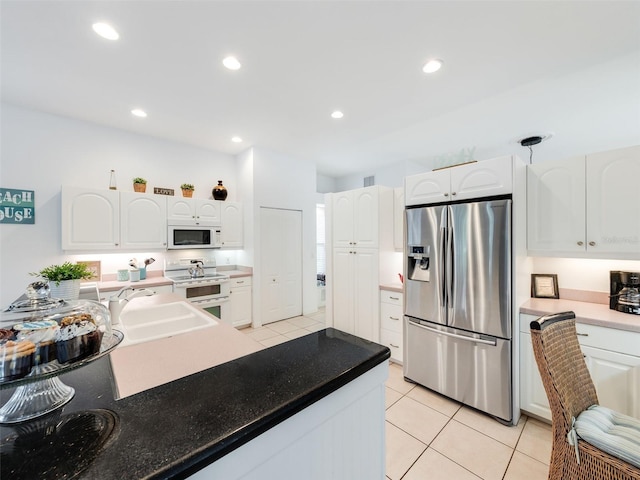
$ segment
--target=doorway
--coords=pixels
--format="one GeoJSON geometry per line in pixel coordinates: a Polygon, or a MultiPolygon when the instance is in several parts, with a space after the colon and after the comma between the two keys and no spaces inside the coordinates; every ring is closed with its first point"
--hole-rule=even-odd
{"type": "Polygon", "coordinates": [[[265,324],[302,315],[302,211],[261,207],[260,214],[260,232],[261,240],[260,244],[261,272],[261,302],[262,324],[265,324]]]}

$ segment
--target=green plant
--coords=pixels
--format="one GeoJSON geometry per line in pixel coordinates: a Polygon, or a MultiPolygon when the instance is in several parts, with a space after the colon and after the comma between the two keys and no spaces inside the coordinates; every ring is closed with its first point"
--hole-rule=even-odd
{"type": "Polygon", "coordinates": [[[194,190],[195,188],[193,184],[192,184],[185,183],[181,185],[181,189],[186,190],[194,190]]]}
{"type": "Polygon", "coordinates": [[[70,262],[66,262],[60,265],[52,265],[44,268],[38,272],[29,273],[32,275],[42,277],[51,282],[55,282],[57,287],[61,281],[68,280],[87,279],[91,278],[93,274],[84,263],[78,263],[74,264],[70,262]]]}
{"type": "Polygon", "coordinates": [[[148,182],[143,178],[139,177],[135,177],[133,180],[133,183],[136,184],[145,184],[148,182]]]}

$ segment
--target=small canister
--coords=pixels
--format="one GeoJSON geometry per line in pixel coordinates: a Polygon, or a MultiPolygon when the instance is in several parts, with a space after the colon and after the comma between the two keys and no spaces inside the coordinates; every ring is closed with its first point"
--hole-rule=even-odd
{"type": "Polygon", "coordinates": [[[117,270],[117,280],[120,281],[125,281],[129,280],[129,270],[127,269],[120,269],[122,270],[117,270]]]}
{"type": "Polygon", "coordinates": [[[131,282],[136,282],[140,281],[141,277],[140,270],[138,269],[131,269],[129,273],[131,282]]]}

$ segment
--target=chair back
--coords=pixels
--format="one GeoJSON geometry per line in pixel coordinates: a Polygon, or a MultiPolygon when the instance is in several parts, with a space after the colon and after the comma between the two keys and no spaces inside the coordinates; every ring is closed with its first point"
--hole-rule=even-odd
{"type": "Polygon", "coordinates": [[[574,312],[564,312],[541,317],[530,324],[530,328],[534,354],[551,409],[554,428],[560,428],[566,433],[570,428],[573,417],[577,417],[579,413],[598,402],[596,391],[587,367],[577,338],[574,312]]]}

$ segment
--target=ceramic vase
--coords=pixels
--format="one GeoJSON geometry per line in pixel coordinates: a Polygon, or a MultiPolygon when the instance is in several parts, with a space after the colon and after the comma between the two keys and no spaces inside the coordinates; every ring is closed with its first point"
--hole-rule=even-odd
{"type": "Polygon", "coordinates": [[[76,300],[79,298],[80,286],[81,280],[77,279],[78,280],[66,280],[60,281],[59,285],[56,285],[56,282],[49,282],[50,290],[50,298],[59,298],[65,300],[76,300]]]}
{"type": "Polygon", "coordinates": [[[223,180],[219,180],[217,185],[213,188],[212,193],[212,195],[215,200],[219,200],[224,201],[227,197],[228,193],[226,188],[223,184],[223,180]]]}

